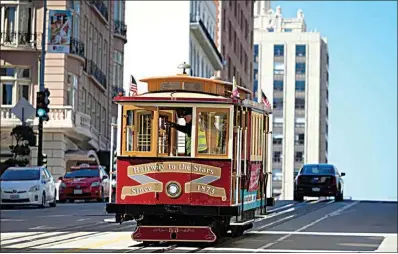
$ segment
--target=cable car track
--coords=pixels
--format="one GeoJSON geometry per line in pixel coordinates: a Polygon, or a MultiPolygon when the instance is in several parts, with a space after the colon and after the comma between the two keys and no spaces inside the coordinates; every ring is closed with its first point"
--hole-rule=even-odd
{"type": "MultiPolygon", "coordinates": [[[[322,200],[314,204],[310,204],[309,202],[299,203],[296,204],[300,207],[296,212],[295,216],[289,219],[284,220],[273,224],[267,228],[271,228],[297,218],[301,217],[329,206],[335,202],[332,200],[322,200]],[[304,204],[306,205],[301,205],[304,204]]],[[[186,248],[186,246],[182,247],[177,244],[173,245],[163,247],[165,248],[156,249],[160,247],[146,247],[142,246],[141,248],[127,251],[123,253],[133,253],[138,252],[142,253],[143,250],[151,250],[151,248],[156,248],[151,253],[170,253],[174,250],[180,248],[178,247],[186,248]]],[[[257,230],[260,225],[255,228],[246,231],[247,233],[241,236],[237,237],[232,237],[228,236],[221,239],[213,247],[225,247],[236,241],[243,239],[248,236],[248,232],[257,230]]],[[[192,253],[199,252],[207,247],[196,247],[198,248],[193,250],[187,251],[183,251],[186,252],[192,253]]],[[[179,244],[182,245],[184,244],[179,244]]]]}
{"type": "MultiPolygon", "coordinates": [[[[50,250],[52,246],[91,238],[95,239],[97,237],[108,234],[112,234],[112,232],[106,231],[108,223],[99,222],[82,225],[66,227],[55,230],[51,232],[43,232],[38,234],[32,235],[13,237],[7,238],[4,242],[12,241],[10,243],[2,244],[1,247],[2,252],[37,252],[42,246],[50,250]],[[14,247],[20,244],[28,244],[31,243],[34,245],[20,248],[14,247]],[[85,233],[86,234],[73,236],[73,235],[80,232],[85,233]],[[41,242],[42,241],[48,239],[49,241],[45,242],[41,242]],[[89,232],[94,230],[92,229],[96,229],[96,232],[89,232]],[[53,235],[47,235],[52,233],[57,233],[53,235]],[[99,229],[103,232],[98,232],[99,229]],[[35,242],[40,242],[40,243],[35,244],[35,242]],[[55,239],[60,237],[62,239],[55,239]],[[19,239],[21,241],[14,241],[19,239]],[[72,235],[69,237],[66,235],[72,235]],[[102,227],[106,225],[103,229],[102,227]]],[[[226,236],[210,247],[225,247],[236,241],[240,240],[246,237],[250,231],[265,230],[316,211],[332,205],[335,201],[331,200],[322,200],[316,203],[312,204],[307,202],[303,203],[297,203],[292,206],[297,209],[291,213],[295,216],[282,216],[288,219],[286,219],[267,224],[267,219],[263,220],[253,228],[247,231],[244,235],[237,237],[226,236]]],[[[121,253],[129,253],[140,252],[157,253],[186,252],[193,253],[198,252],[210,246],[202,243],[200,244],[205,246],[199,246],[192,243],[172,243],[162,242],[148,246],[141,244],[139,244],[114,251],[121,253]]],[[[115,228],[110,227],[111,230],[115,232],[124,232],[129,229],[133,229],[132,225],[126,225],[125,227],[115,228]]],[[[68,252],[67,248],[62,252],[68,252]]]]}

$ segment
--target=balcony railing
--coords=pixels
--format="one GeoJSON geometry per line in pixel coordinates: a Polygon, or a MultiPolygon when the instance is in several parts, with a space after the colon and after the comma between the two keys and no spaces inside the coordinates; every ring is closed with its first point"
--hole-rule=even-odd
{"type": "Polygon", "coordinates": [[[93,76],[106,90],[107,87],[107,78],[106,76],[101,70],[92,60],[88,60],[87,63],[87,68],[86,68],[89,75],[93,76]]]}
{"type": "Polygon", "coordinates": [[[195,22],[199,23],[204,32],[206,37],[212,46],[212,47],[216,53],[220,61],[223,62],[222,57],[213,39],[207,29],[203,22],[199,16],[195,14],[191,14],[190,17],[190,22],[195,22]]]}
{"type": "Polygon", "coordinates": [[[71,38],[70,51],[71,54],[75,54],[83,58],[85,58],[85,44],[74,38],[71,38]]]}
{"type": "Polygon", "coordinates": [[[26,48],[37,49],[37,47],[39,43],[39,36],[41,40],[41,34],[37,33],[15,32],[0,32],[0,44],[1,46],[10,47],[21,47],[26,48]]]}
{"type": "Polygon", "coordinates": [[[124,21],[118,20],[114,20],[114,33],[120,35],[124,37],[126,37],[127,33],[127,25],[125,25],[124,21]]]}
{"type": "Polygon", "coordinates": [[[125,94],[125,90],[121,87],[112,86],[112,89],[113,97],[118,96],[118,94],[121,92],[124,96],[125,94]]]}
{"type": "MultiPolygon", "coordinates": [[[[101,14],[107,21],[108,19],[108,9],[104,3],[104,1],[102,0],[89,0],[88,2],[94,6],[101,14]]],[[[108,2],[111,3],[111,1],[108,2]]]]}

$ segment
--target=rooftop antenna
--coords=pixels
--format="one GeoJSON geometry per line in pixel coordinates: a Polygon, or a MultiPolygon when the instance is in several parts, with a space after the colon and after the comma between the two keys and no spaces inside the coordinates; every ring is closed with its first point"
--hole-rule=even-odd
{"type": "Polygon", "coordinates": [[[178,68],[179,69],[183,69],[183,73],[181,74],[187,74],[186,71],[186,69],[190,69],[191,67],[190,65],[185,62],[183,62],[183,64],[178,65],[177,69],[178,68]]]}

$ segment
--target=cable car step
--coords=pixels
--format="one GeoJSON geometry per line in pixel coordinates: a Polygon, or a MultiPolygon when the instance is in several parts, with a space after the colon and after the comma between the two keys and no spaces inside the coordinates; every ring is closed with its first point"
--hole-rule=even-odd
{"type": "Polygon", "coordinates": [[[159,241],[174,242],[215,242],[217,238],[211,228],[206,226],[138,226],[135,232],[130,237],[135,241],[159,241]]]}

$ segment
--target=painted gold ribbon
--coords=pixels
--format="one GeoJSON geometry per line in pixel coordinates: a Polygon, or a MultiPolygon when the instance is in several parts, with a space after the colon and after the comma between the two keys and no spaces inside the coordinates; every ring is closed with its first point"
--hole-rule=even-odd
{"type": "Polygon", "coordinates": [[[215,197],[221,197],[224,202],[226,199],[226,193],[224,188],[216,187],[209,185],[211,183],[221,178],[222,168],[200,164],[185,162],[157,162],[131,166],[129,166],[127,170],[127,175],[132,179],[141,184],[136,186],[123,186],[121,197],[123,200],[127,196],[135,196],[147,193],[156,192],[163,192],[163,183],[151,177],[147,176],[147,174],[156,173],[182,173],[203,175],[201,177],[190,182],[185,183],[185,193],[200,193],[215,197]]]}

